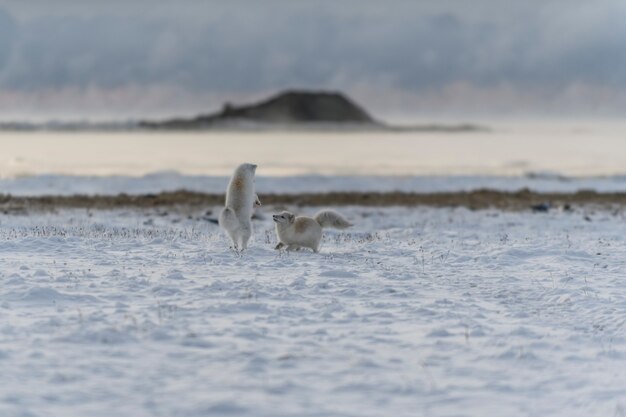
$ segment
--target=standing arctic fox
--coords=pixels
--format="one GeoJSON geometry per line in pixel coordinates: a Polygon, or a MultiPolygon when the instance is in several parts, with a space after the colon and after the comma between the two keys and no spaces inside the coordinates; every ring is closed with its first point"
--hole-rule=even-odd
{"type": "Polygon", "coordinates": [[[237,167],[230,181],[226,194],[225,207],[221,212],[219,218],[219,224],[227,233],[231,239],[235,250],[245,250],[252,233],[252,223],[251,219],[254,206],[261,204],[255,192],[254,178],[257,165],[245,163],[237,167]]]}
{"type": "Polygon", "coordinates": [[[329,228],[344,229],[353,225],[337,212],[330,210],[322,210],[313,217],[300,216],[296,217],[293,213],[286,211],[273,215],[273,219],[276,224],[276,231],[279,242],[275,249],[280,249],[285,246],[287,250],[297,250],[303,247],[309,248],[318,253],[323,228],[329,228]]]}

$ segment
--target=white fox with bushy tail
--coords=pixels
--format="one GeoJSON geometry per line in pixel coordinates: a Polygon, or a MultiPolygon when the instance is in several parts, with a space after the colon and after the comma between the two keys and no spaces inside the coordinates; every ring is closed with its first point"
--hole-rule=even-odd
{"type": "Polygon", "coordinates": [[[299,216],[296,217],[293,213],[286,211],[273,215],[273,219],[276,224],[276,231],[279,242],[275,249],[280,249],[284,247],[289,251],[304,248],[310,248],[315,252],[319,252],[319,246],[322,236],[322,228],[329,228],[344,229],[353,225],[340,214],[332,210],[322,210],[313,217],[299,216]]]}
{"type": "Polygon", "coordinates": [[[245,163],[237,167],[230,181],[226,194],[225,208],[221,212],[219,218],[219,224],[227,233],[232,240],[234,249],[241,251],[246,249],[249,240],[252,234],[252,223],[251,219],[253,212],[253,207],[261,204],[255,192],[255,186],[254,182],[257,165],[245,163]]]}

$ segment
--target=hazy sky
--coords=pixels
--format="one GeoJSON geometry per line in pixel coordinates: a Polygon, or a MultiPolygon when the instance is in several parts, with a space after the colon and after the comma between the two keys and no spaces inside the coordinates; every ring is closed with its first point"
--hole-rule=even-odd
{"type": "Polygon", "coordinates": [[[259,98],[283,88],[316,88],[344,90],[380,117],[394,118],[536,116],[620,116],[626,113],[626,1],[509,1],[483,0],[461,1],[366,1],[362,0],[310,1],[232,1],[64,0],[0,1],[0,118],[119,118],[194,113],[216,109],[225,98],[237,102],[259,98]]]}

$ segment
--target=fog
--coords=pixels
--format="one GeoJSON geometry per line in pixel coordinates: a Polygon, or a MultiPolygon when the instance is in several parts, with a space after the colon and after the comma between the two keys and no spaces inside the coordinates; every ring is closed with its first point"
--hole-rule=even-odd
{"type": "Polygon", "coordinates": [[[0,108],[2,119],[91,118],[128,118],[192,113],[214,110],[225,100],[239,102],[256,99],[284,88],[318,88],[344,90],[378,116],[393,119],[453,117],[616,117],[626,111],[626,4],[618,1],[532,1],[516,4],[489,1],[461,2],[394,2],[393,8],[376,2],[351,1],[335,2],[271,1],[262,3],[247,1],[184,1],[178,2],[118,1],[63,1],[0,2],[0,108]]]}

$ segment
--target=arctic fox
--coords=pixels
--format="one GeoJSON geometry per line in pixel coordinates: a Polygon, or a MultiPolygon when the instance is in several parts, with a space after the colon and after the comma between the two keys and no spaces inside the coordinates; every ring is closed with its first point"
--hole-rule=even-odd
{"type": "Polygon", "coordinates": [[[300,216],[296,217],[293,213],[286,211],[273,215],[273,219],[276,224],[276,231],[279,242],[275,249],[280,249],[285,246],[287,251],[297,250],[303,247],[309,248],[318,253],[323,228],[329,228],[344,229],[353,225],[337,212],[330,210],[322,210],[313,217],[300,216]]]}
{"type": "Polygon", "coordinates": [[[252,233],[252,224],[251,219],[254,206],[261,204],[255,191],[254,178],[257,165],[245,163],[237,167],[230,181],[226,194],[225,207],[221,212],[219,218],[219,224],[227,233],[232,240],[234,249],[241,251],[245,250],[252,233]]]}

